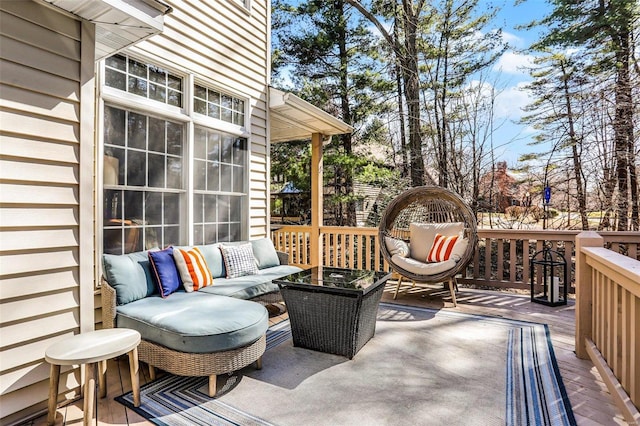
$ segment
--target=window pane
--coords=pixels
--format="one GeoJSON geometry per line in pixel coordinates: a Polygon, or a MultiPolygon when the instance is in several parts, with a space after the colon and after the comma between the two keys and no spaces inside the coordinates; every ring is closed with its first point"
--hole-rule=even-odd
{"type": "Polygon", "coordinates": [[[217,196],[213,195],[205,195],[204,216],[204,221],[210,223],[218,222],[217,217],[217,196]]]}
{"type": "Polygon", "coordinates": [[[206,133],[203,129],[196,128],[194,133],[194,158],[199,159],[206,159],[207,145],[206,133]]]}
{"type": "Polygon", "coordinates": [[[233,105],[233,98],[229,96],[225,95],[222,95],[221,100],[222,98],[221,106],[227,109],[231,109],[233,105]]]}
{"type": "Polygon", "coordinates": [[[242,229],[240,224],[238,223],[233,223],[229,225],[229,236],[231,241],[238,241],[242,240],[242,229]]]}
{"type": "Polygon", "coordinates": [[[145,247],[144,249],[148,250],[154,248],[160,248],[159,240],[158,236],[162,234],[162,227],[145,227],[145,247]]]}
{"type": "Polygon", "coordinates": [[[163,213],[162,204],[162,199],[163,197],[161,193],[149,192],[146,193],[145,212],[145,216],[146,224],[151,225],[162,225],[162,211],[163,213]]]}
{"type": "Polygon", "coordinates": [[[179,194],[165,194],[164,201],[164,224],[180,224],[180,209],[181,211],[180,203],[180,199],[179,194]]]}
{"type": "Polygon", "coordinates": [[[126,71],[126,59],[124,56],[120,55],[115,55],[110,57],[105,60],[105,63],[108,67],[115,68],[122,71],[126,71]]]}
{"type": "Polygon", "coordinates": [[[143,200],[144,192],[138,191],[124,191],[124,203],[125,225],[130,226],[134,225],[134,223],[142,224],[143,214],[143,200]]]}
{"type": "Polygon", "coordinates": [[[215,133],[209,133],[208,146],[208,152],[207,156],[208,160],[218,162],[220,158],[219,139],[219,134],[215,133]]]}
{"type": "Polygon", "coordinates": [[[146,79],[147,75],[147,69],[146,65],[142,63],[132,59],[129,59],[129,71],[130,73],[139,77],[142,77],[146,79]]]}
{"type": "Polygon", "coordinates": [[[149,117],[149,133],[148,150],[163,153],[165,152],[165,125],[166,121],[157,118],[149,117]]]}
{"type": "Polygon", "coordinates": [[[111,219],[117,219],[122,218],[122,202],[120,201],[122,198],[122,192],[113,190],[104,190],[103,209],[103,219],[106,225],[111,219]]]}
{"type": "Polygon", "coordinates": [[[233,183],[232,166],[224,164],[223,163],[220,167],[221,176],[220,174],[220,190],[226,192],[231,192],[233,189],[233,183]]]}
{"type": "Polygon", "coordinates": [[[128,146],[134,148],[142,149],[146,149],[146,127],[147,121],[146,116],[137,113],[129,112],[128,115],[128,146]]]}
{"type": "Polygon", "coordinates": [[[194,225],[194,244],[199,245],[206,244],[205,240],[204,231],[204,226],[202,225],[194,225]]]}
{"type": "Polygon", "coordinates": [[[233,164],[237,165],[244,166],[245,162],[246,148],[246,139],[242,138],[236,138],[234,142],[233,149],[233,164]]]}
{"type": "Polygon", "coordinates": [[[232,111],[224,108],[221,108],[221,120],[231,123],[233,120],[233,118],[232,111]]]}
{"type": "Polygon", "coordinates": [[[238,218],[242,217],[243,212],[242,203],[242,197],[236,196],[232,197],[230,197],[231,199],[231,204],[230,209],[232,214],[232,218],[236,218],[234,220],[238,221],[238,218]]]}
{"type": "Polygon", "coordinates": [[[183,103],[182,98],[183,100],[182,94],[183,93],[172,90],[168,90],[168,93],[167,104],[174,106],[181,107],[183,103]]]}
{"type": "Polygon", "coordinates": [[[109,254],[116,254],[118,255],[123,254],[122,248],[123,234],[123,229],[103,229],[103,249],[104,253],[109,254]]]}
{"type": "Polygon", "coordinates": [[[179,157],[167,157],[168,166],[167,173],[167,188],[176,189],[180,189],[183,187],[182,172],[182,159],[179,157]]]}
{"type": "Polygon", "coordinates": [[[205,115],[207,114],[207,105],[205,101],[204,100],[194,99],[194,111],[197,113],[205,115]]]}
{"type": "Polygon", "coordinates": [[[195,85],[195,88],[194,93],[195,97],[205,100],[207,99],[207,89],[201,86],[197,85],[195,85]]]}
{"type": "Polygon", "coordinates": [[[230,218],[230,197],[225,195],[223,196],[219,196],[217,202],[218,206],[217,210],[218,212],[218,222],[229,222],[230,218]]]}
{"type": "Polygon", "coordinates": [[[245,192],[244,177],[244,169],[240,167],[234,166],[233,169],[233,180],[232,178],[233,186],[232,191],[235,192],[245,192]]]}
{"type": "Polygon", "coordinates": [[[128,79],[128,92],[145,97],[147,97],[147,81],[139,78],[131,77],[131,75],[128,79]]]}
{"type": "Polygon", "coordinates": [[[211,104],[209,104],[209,108],[208,115],[213,118],[219,119],[220,117],[220,109],[217,105],[211,104]]]}
{"type": "Polygon", "coordinates": [[[105,71],[105,84],[110,87],[125,91],[127,87],[127,79],[126,74],[107,68],[105,71]]]}
{"type": "Polygon", "coordinates": [[[220,241],[217,234],[217,225],[205,225],[205,244],[209,244],[214,243],[220,241]]]}
{"type": "Polygon", "coordinates": [[[126,150],[114,147],[106,147],[104,156],[103,169],[104,185],[119,185],[124,184],[125,156],[125,151],[126,150]]]}
{"type": "Polygon", "coordinates": [[[219,167],[219,163],[211,162],[207,164],[207,191],[219,191],[220,189],[219,167]]]}
{"type": "Polygon", "coordinates": [[[156,100],[161,102],[166,103],[167,95],[166,89],[165,87],[150,83],[149,86],[149,98],[153,100],[156,100]]]}
{"type": "Polygon", "coordinates": [[[182,92],[182,79],[177,76],[170,74],[168,74],[168,87],[177,91],[182,92]]]}
{"type": "Polygon", "coordinates": [[[143,152],[133,151],[129,151],[127,161],[127,185],[134,186],[145,186],[146,170],[146,154],[143,152]]]}
{"type": "Polygon", "coordinates": [[[203,213],[204,205],[203,198],[204,196],[200,194],[195,194],[194,197],[194,221],[195,223],[199,223],[203,222],[203,217],[204,217],[203,213]]]}
{"type": "Polygon", "coordinates": [[[229,226],[229,225],[225,223],[226,224],[219,224],[217,225],[218,241],[225,242],[231,241],[230,237],[229,226]]]}
{"type": "Polygon", "coordinates": [[[149,66],[149,80],[154,82],[159,83],[162,85],[166,85],[167,84],[166,77],[166,72],[163,70],[157,67],[153,66],[149,66]]]}
{"type": "Polygon", "coordinates": [[[182,156],[183,136],[183,124],[177,123],[167,121],[166,124],[167,153],[173,155],[182,156]]]}
{"type": "Polygon", "coordinates": [[[163,247],[166,247],[170,245],[180,245],[180,228],[177,226],[164,227],[164,236],[162,244],[163,247]]]}
{"type": "Polygon", "coordinates": [[[203,161],[199,161],[195,160],[194,163],[194,169],[193,173],[194,177],[194,188],[197,190],[206,190],[206,173],[207,163],[203,161]]]}
{"type": "Polygon", "coordinates": [[[224,136],[222,140],[222,150],[221,161],[225,163],[232,163],[232,155],[234,140],[233,136],[224,136]]]}
{"type": "Polygon", "coordinates": [[[163,188],[165,187],[165,155],[150,154],[148,156],[148,187],[163,188]]]}
{"type": "Polygon", "coordinates": [[[125,145],[126,124],[125,119],[125,112],[126,111],[107,106],[105,109],[104,142],[107,144],[123,146],[125,145]]]}

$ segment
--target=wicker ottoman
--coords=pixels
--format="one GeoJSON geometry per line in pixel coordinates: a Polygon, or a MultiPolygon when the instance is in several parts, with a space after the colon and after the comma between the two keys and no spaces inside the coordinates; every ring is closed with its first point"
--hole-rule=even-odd
{"type": "Polygon", "coordinates": [[[274,281],[279,285],[290,319],[294,346],[345,356],[350,359],[374,336],[378,306],[385,284],[390,274],[383,272],[365,271],[323,267],[306,270],[274,281]]]}

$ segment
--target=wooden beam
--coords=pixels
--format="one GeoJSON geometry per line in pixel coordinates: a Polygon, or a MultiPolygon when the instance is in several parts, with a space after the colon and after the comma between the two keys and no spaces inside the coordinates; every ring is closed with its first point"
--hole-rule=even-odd
{"type": "Polygon", "coordinates": [[[312,137],[311,174],[311,228],[309,242],[310,262],[311,266],[322,266],[322,252],[321,245],[320,230],[323,225],[323,135],[315,132],[312,137]]]}

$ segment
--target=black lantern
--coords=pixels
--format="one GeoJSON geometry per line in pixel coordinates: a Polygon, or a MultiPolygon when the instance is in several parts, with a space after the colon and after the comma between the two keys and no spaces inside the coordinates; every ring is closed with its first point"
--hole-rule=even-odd
{"type": "Polygon", "coordinates": [[[568,277],[567,263],[563,255],[556,251],[545,247],[544,249],[535,253],[530,261],[531,295],[531,301],[551,306],[555,306],[566,305],[567,301],[568,277]],[[541,287],[543,291],[539,291],[541,287]]]}

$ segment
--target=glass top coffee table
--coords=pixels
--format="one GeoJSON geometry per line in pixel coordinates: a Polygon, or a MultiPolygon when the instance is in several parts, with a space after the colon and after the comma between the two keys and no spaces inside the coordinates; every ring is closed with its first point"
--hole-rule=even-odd
{"type": "Polygon", "coordinates": [[[291,325],[294,346],[345,356],[351,359],[374,335],[378,305],[386,282],[392,274],[385,272],[324,267],[315,267],[276,280],[287,308],[291,325]]]}

